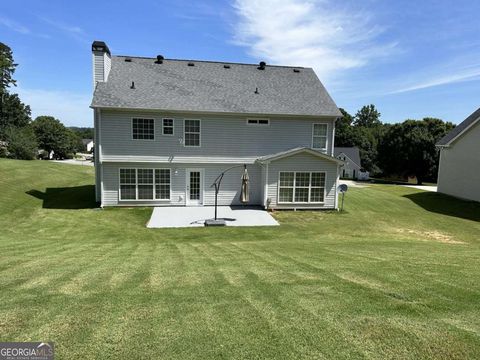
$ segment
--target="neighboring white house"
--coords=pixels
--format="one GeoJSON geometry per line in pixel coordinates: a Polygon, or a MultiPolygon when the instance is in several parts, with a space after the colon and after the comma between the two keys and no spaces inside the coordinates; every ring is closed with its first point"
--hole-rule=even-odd
{"type": "Polygon", "coordinates": [[[112,56],[106,43],[97,41],[92,44],[95,89],[91,106],[94,110],[96,190],[96,197],[102,206],[201,206],[214,204],[214,189],[211,185],[219,174],[233,166],[238,166],[224,175],[218,198],[218,205],[240,205],[242,166],[247,165],[250,187],[250,205],[281,209],[303,208],[316,209],[337,209],[337,188],[342,161],[334,157],[334,124],[341,113],[311,68],[249,64],[189,60],[167,59],[160,55],[155,58],[123,56],[112,56]]]}
{"type": "Polygon", "coordinates": [[[335,147],[334,152],[334,156],[339,159],[346,163],[341,167],[341,171],[340,176],[345,179],[368,180],[369,178],[369,172],[362,170],[359,149],[358,147],[335,147]]]}
{"type": "Polygon", "coordinates": [[[93,139],[82,139],[82,142],[87,152],[90,153],[94,147],[94,143],[93,139]]]}
{"type": "Polygon", "coordinates": [[[480,201],[480,107],[438,142],[436,146],[440,148],[440,159],[438,179],[438,192],[469,200],[480,201]]]}

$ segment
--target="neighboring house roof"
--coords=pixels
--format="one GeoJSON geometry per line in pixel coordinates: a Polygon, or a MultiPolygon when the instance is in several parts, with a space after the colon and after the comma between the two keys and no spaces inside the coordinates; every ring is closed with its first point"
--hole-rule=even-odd
{"type": "Polygon", "coordinates": [[[480,120],[480,107],[462,122],[454,128],[446,135],[442,139],[438,141],[436,145],[440,147],[449,145],[456,139],[466,131],[467,131],[480,120]]]}
{"type": "Polygon", "coordinates": [[[86,145],[94,141],[92,140],[94,139],[82,139],[83,146],[84,145],[86,145]]]}
{"type": "Polygon", "coordinates": [[[318,157],[341,164],[344,164],[344,162],[334,157],[330,156],[318,151],[311,148],[305,147],[299,147],[264,156],[258,158],[257,161],[261,163],[265,163],[278,160],[287,157],[295,155],[301,153],[305,152],[318,157]]]}
{"type": "Polygon", "coordinates": [[[135,109],[150,109],[171,111],[227,113],[245,113],[254,114],[324,116],[338,117],[342,116],[336,105],[314,72],[311,68],[266,65],[264,70],[259,70],[259,65],[203,61],[166,59],[160,64],[151,58],[112,56],[112,65],[107,82],[97,82],[91,107],[135,109]]]}
{"type": "Polygon", "coordinates": [[[357,165],[361,168],[361,161],[360,157],[359,148],[357,147],[335,147],[334,149],[334,153],[335,157],[337,157],[342,153],[346,155],[347,157],[357,165]]]}

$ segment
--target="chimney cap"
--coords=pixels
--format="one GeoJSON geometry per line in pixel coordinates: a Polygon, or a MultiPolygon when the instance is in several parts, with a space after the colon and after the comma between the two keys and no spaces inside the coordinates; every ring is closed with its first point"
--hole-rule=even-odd
{"type": "Polygon", "coordinates": [[[111,55],[110,51],[108,47],[105,42],[101,41],[94,41],[92,44],[92,52],[94,51],[105,52],[111,55]]]}

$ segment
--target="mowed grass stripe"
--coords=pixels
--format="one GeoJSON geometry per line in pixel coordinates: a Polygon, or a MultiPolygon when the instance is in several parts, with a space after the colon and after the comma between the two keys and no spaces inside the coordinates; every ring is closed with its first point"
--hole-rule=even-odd
{"type": "Polygon", "coordinates": [[[93,183],[93,169],[41,161],[25,162],[0,159],[0,172],[10,174],[0,179],[3,192],[0,201],[0,339],[24,341],[50,340],[55,342],[58,359],[130,359],[139,357],[155,359],[386,359],[476,359],[480,353],[479,265],[480,223],[474,220],[480,206],[446,197],[432,197],[414,189],[385,185],[349,190],[345,199],[345,212],[275,212],[281,227],[208,229],[145,229],[151,210],[147,208],[95,210],[92,201],[83,199],[85,187],[93,183]],[[48,197],[41,199],[26,193],[32,189],[48,197]],[[78,203],[80,208],[68,209],[78,203]]]}

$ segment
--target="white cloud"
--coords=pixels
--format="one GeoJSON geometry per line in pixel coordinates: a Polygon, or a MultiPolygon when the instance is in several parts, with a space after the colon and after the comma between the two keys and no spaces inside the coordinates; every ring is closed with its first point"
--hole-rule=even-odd
{"type": "Polygon", "coordinates": [[[67,91],[62,91],[39,89],[34,89],[18,88],[17,91],[22,101],[26,104],[30,105],[33,119],[40,115],[50,115],[56,117],[63,123],[68,126],[93,126],[93,110],[89,108],[91,100],[91,94],[75,93],[67,91]]]}
{"type": "Polygon", "coordinates": [[[277,64],[311,66],[322,80],[332,78],[340,72],[345,70],[364,66],[372,60],[391,54],[395,50],[396,44],[392,43],[379,45],[374,42],[383,31],[381,27],[373,24],[372,15],[361,10],[341,9],[326,0],[313,1],[305,0],[236,0],[234,5],[238,18],[238,23],[234,26],[235,42],[240,45],[248,47],[252,56],[277,64]]]}
{"type": "Polygon", "coordinates": [[[64,33],[67,35],[72,37],[78,41],[84,43],[90,43],[86,33],[81,27],[64,23],[64,22],[43,17],[38,17],[43,21],[48,24],[64,33]]]}
{"type": "Polygon", "coordinates": [[[4,17],[0,17],[0,24],[5,26],[9,28],[9,29],[22,34],[29,34],[32,32],[28,28],[17,22],[10,19],[4,17]]]}
{"type": "Polygon", "coordinates": [[[471,67],[466,67],[458,69],[449,69],[445,71],[440,71],[436,74],[428,75],[425,78],[425,71],[418,75],[418,80],[407,85],[401,86],[397,89],[389,93],[392,94],[403,93],[407,92],[439,86],[463,82],[480,80],[480,66],[473,66],[471,67]]]}

